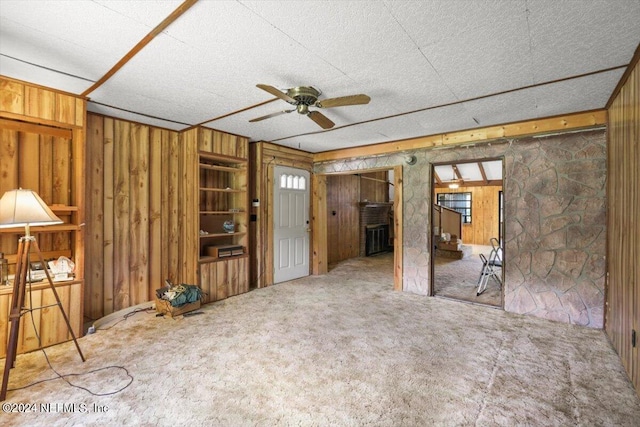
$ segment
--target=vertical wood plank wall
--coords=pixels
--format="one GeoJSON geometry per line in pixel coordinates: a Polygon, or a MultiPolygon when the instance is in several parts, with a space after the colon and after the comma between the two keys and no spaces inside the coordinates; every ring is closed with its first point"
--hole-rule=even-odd
{"type": "Polygon", "coordinates": [[[499,234],[499,192],[503,188],[500,186],[489,186],[479,187],[476,186],[472,187],[460,187],[456,189],[442,188],[435,188],[435,194],[448,193],[471,192],[472,202],[472,220],[471,224],[463,224],[462,237],[463,243],[468,244],[489,245],[492,237],[498,238],[499,234]]]}
{"type": "Polygon", "coordinates": [[[317,275],[328,273],[328,257],[327,234],[327,210],[327,175],[312,174],[312,213],[311,217],[312,231],[312,249],[311,253],[312,261],[312,274],[317,275]]]}
{"type": "Polygon", "coordinates": [[[181,203],[180,186],[183,182],[181,174],[179,136],[177,132],[89,113],[87,117],[87,197],[88,201],[86,250],[87,254],[85,297],[85,316],[90,319],[96,319],[124,308],[152,300],[156,289],[162,287],[164,279],[182,281],[180,265],[181,257],[181,203]]]}
{"type": "Polygon", "coordinates": [[[607,256],[608,270],[605,315],[605,329],[635,387],[640,396],[640,360],[639,356],[640,340],[640,224],[640,138],[640,65],[637,64],[608,111],[608,220],[607,256]],[[632,346],[632,330],[636,335],[636,346],[632,346]]]}
{"type": "Polygon", "coordinates": [[[329,264],[356,257],[360,255],[360,231],[359,210],[361,179],[355,175],[328,175],[327,180],[327,237],[328,259],[329,264]]]}
{"type": "Polygon", "coordinates": [[[180,241],[180,268],[181,274],[180,281],[192,284],[198,284],[199,235],[199,210],[198,203],[199,197],[198,176],[198,127],[180,133],[180,173],[179,217],[181,222],[180,241]]]}
{"type": "MultiPolygon", "coordinates": [[[[49,204],[60,204],[73,207],[54,209],[55,213],[74,231],[35,234],[44,258],[56,258],[62,255],[72,258],[76,265],[76,281],[57,283],[56,289],[76,335],[81,335],[83,322],[82,313],[84,266],[84,246],[83,229],[78,225],[84,223],[84,174],[85,160],[84,139],[86,106],[85,100],[72,95],[25,83],[0,76],[0,195],[9,190],[20,187],[33,189],[49,204]]],[[[42,346],[48,346],[71,339],[61,313],[56,306],[34,311],[34,319],[39,331],[42,346]]],[[[19,353],[36,349],[40,346],[29,316],[22,316],[18,348],[19,353]]],[[[8,337],[8,314],[11,303],[12,288],[0,289],[0,343],[6,342],[8,337]]],[[[37,307],[56,303],[48,284],[35,284],[25,304],[37,307]]],[[[14,268],[19,234],[3,232],[0,236],[0,251],[6,253],[10,263],[10,268],[14,268]]],[[[0,357],[4,357],[6,346],[0,346],[0,357]]]]}
{"type": "Polygon", "coordinates": [[[393,170],[394,190],[394,200],[393,198],[394,212],[393,237],[394,243],[394,290],[399,291],[403,291],[404,268],[403,270],[404,227],[403,223],[404,203],[404,189],[403,166],[394,166],[393,170]]]}
{"type": "Polygon", "coordinates": [[[389,202],[389,190],[388,177],[389,175],[387,171],[378,171],[360,174],[360,188],[359,201],[380,202],[389,202]]]}
{"type": "MultiPolygon", "coordinates": [[[[252,228],[255,232],[255,245],[251,255],[250,280],[252,287],[262,288],[273,284],[274,271],[273,266],[273,226],[269,214],[273,198],[273,166],[284,166],[296,168],[312,172],[313,154],[265,142],[256,142],[249,145],[251,171],[250,176],[251,188],[250,199],[258,199],[260,204],[259,208],[252,208],[251,213],[257,216],[256,221],[252,224],[252,228]]],[[[309,251],[311,258],[313,251],[309,251]]],[[[310,244],[313,248],[313,240],[310,244]]],[[[315,188],[311,188],[312,193],[315,188]]]]}
{"type": "MultiPolygon", "coordinates": [[[[182,132],[178,132],[90,113],[87,119],[87,162],[90,166],[87,177],[87,199],[91,201],[87,213],[87,277],[85,297],[85,316],[90,319],[96,319],[116,311],[155,299],[155,290],[163,286],[165,278],[177,283],[198,284],[199,263],[198,204],[199,200],[198,175],[198,150],[204,150],[231,156],[246,157],[247,143],[236,143],[238,137],[203,128],[193,128],[182,132]]],[[[247,266],[240,265],[230,270],[234,275],[246,270],[247,266]]],[[[225,274],[222,270],[215,274],[225,274]]]]}

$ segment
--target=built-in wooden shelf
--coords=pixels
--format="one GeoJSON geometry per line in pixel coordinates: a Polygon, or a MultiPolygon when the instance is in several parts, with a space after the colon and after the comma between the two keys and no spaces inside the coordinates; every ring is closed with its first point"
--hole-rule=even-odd
{"type": "MultiPolygon", "coordinates": [[[[248,163],[248,159],[244,158],[232,156],[212,153],[203,151],[199,151],[199,155],[200,159],[204,159],[229,164],[244,164],[248,163]]],[[[238,168],[231,168],[235,170],[238,170],[238,168]]]]}
{"type": "Polygon", "coordinates": [[[75,212],[79,211],[77,206],[57,205],[53,204],[55,205],[50,205],[49,207],[53,212],[62,213],[68,213],[75,212]]]}
{"type": "MultiPolygon", "coordinates": [[[[78,231],[81,227],[75,224],[66,223],[47,226],[34,226],[30,227],[30,231],[32,234],[39,233],[48,233],[61,232],[78,231]]],[[[78,212],[78,206],[58,205],[53,204],[48,207],[55,213],[62,214],[68,214],[78,212]]],[[[25,229],[23,225],[18,227],[4,228],[0,229],[0,233],[7,234],[24,234],[25,229]]]]}
{"type": "Polygon", "coordinates": [[[200,190],[203,191],[219,192],[226,193],[244,193],[247,191],[245,190],[241,190],[226,188],[220,188],[204,187],[200,187],[200,190]]]}
{"type": "Polygon", "coordinates": [[[212,238],[229,237],[238,236],[242,236],[246,234],[246,232],[235,232],[233,233],[212,233],[201,235],[200,236],[201,239],[212,238]]]}
{"type": "Polygon", "coordinates": [[[212,165],[204,163],[200,163],[199,166],[202,169],[215,170],[219,171],[235,173],[240,172],[244,172],[245,170],[244,168],[232,167],[230,166],[212,165]]]}
{"type": "Polygon", "coordinates": [[[248,258],[249,254],[245,253],[241,255],[228,256],[226,257],[219,258],[208,256],[202,256],[199,258],[199,262],[202,263],[208,263],[213,262],[224,261],[234,259],[248,258]]]}
{"type": "Polygon", "coordinates": [[[211,215],[227,215],[240,214],[244,214],[247,212],[243,210],[239,211],[231,211],[227,210],[225,211],[200,211],[200,214],[211,215]]]}
{"type": "MultiPolygon", "coordinates": [[[[37,282],[31,284],[31,286],[27,285],[26,288],[27,291],[31,290],[34,291],[45,289],[50,289],[50,283],[45,278],[44,280],[37,282]]],[[[84,282],[81,280],[69,280],[67,281],[54,281],[53,283],[55,288],[62,287],[77,284],[81,284],[84,282]]],[[[11,280],[11,285],[5,286],[0,287],[0,295],[12,294],[13,290],[13,283],[11,280]]]]}
{"type": "MultiPolygon", "coordinates": [[[[73,231],[79,231],[82,227],[78,225],[65,223],[65,224],[54,225],[48,226],[36,226],[30,227],[30,234],[43,233],[68,232],[73,231]]],[[[19,227],[6,228],[0,229],[0,233],[5,234],[24,234],[25,229],[23,225],[19,227]]]]}

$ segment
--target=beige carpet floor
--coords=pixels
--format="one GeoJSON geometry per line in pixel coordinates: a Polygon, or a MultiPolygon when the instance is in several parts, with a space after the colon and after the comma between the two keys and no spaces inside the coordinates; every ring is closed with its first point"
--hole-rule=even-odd
{"type": "Polygon", "coordinates": [[[473,253],[468,257],[459,260],[442,257],[436,257],[434,265],[434,295],[474,303],[490,305],[497,307],[502,307],[502,289],[500,284],[492,278],[489,278],[486,289],[479,295],[477,295],[478,281],[483,265],[479,255],[481,253],[488,257],[491,250],[491,246],[473,245],[469,245],[473,247],[473,253]]]}
{"type": "MultiPolygon", "coordinates": [[[[52,364],[61,374],[80,373],[115,365],[124,367],[133,379],[128,388],[111,395],[95,396],[58,379],[8,393],[8,404],[52,404],[59,406],[21,408],[25,413],[1,413],[0,425],[93,426],[145,425],[150,426],[489,426],[500,425],[511,426],[637,426],[640,419],[640,401],[603,331],[515,315],[491,308],[392,291],[391,256],[352,259],[337,266],[327,275],[306,278],[254,291],[203,307],[201,315],[173,319],[156,317],[154,312],[141,312],[79,340],[88,361],[82,364],[71,342],[46,349],[52,364]]],[[[56,376],[47,367],[41,351],[19,356],[9,386],[16,387],[56,376]]],[[[67,379],[98,394],[113,393],[131,381],[123,370],[112,368],[67,379]]]]}

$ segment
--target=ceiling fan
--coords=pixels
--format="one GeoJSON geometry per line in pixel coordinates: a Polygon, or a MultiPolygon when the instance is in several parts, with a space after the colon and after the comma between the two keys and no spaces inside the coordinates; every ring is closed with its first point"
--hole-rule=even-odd
{"type": "Polygon", "coordinates": [[[324,129],[330,129],[335,125],[330,119],[318,111],[310,111],[308,107],[325,108],[330,108],[343,106],[369,104],[370,98],[368,95],[361,94],[317,100],[321,93],[320,91],[310,86],[303,86],[291,88],[284,92],[272,86],[258,83],[257,87],[295,106],[296,108],[277,112],[249,120],[249,122],[255,122],[278,116],[296,111],[300,114],[307,116],[317,124],[324,129]]]}

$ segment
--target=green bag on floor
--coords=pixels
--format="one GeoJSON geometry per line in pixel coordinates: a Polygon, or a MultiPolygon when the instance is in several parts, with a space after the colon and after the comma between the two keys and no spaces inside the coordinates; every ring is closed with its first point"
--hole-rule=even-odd
{"type": "Polygon", "coordinates": [[[194,285],[182,284],[170,289],[178,293],[170,302],[173,307],[177,307],[183,305],[187,303],[195,302],[201,298],[201,291],[198,286],[194,285]]]}

